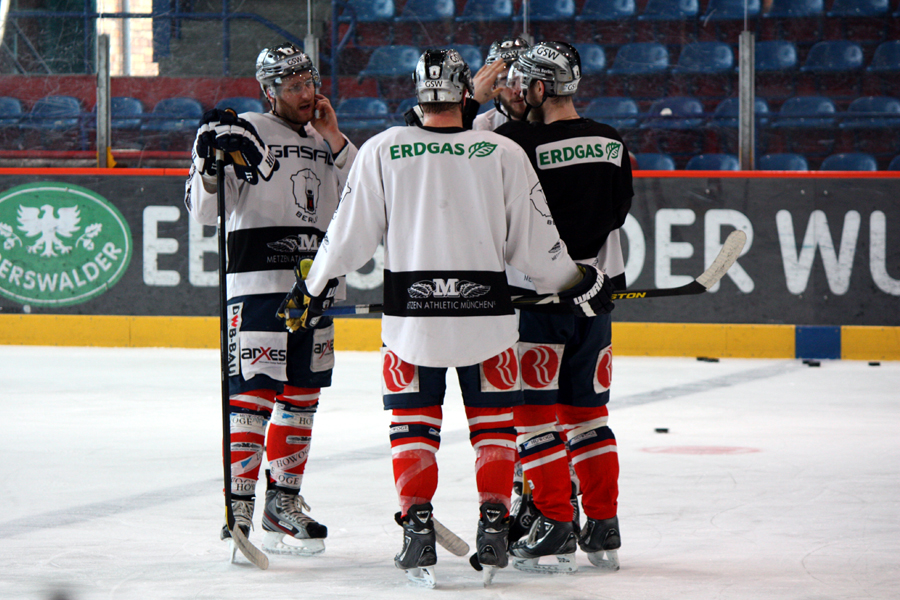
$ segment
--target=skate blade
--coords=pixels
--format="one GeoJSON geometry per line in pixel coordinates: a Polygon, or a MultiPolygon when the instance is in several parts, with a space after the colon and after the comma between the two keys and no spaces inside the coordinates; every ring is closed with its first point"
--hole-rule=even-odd
{"type": "Polygon", "coordinates": [[[417,567],[419,568],[407,569],[405,572],[410,583],[417,587],[421,587],[431,589],[435,588],[436,582],[434,571],[434,567],[417,567]]]}
{"type": "Polygon", "coordinates": [[[262,546],[265,551],[272,554],[290,555],[297,556],[314,556],[323,553],[325,549],[324,539],[299,539],[290,537],[291,543],[284,542],[285,534],[280,532],[266,532],[264,536],[262,546]]]}
{"type": "Polygon", "coordinates": [[[575,553],[569,554],[552,555],[557,559],[557,563],[540,564],[540,557],[534,558],[523,558],[512,556],[513,567],[518,570],[528,572],[547,574],[565,574],[577,572],[578,568],[575,559],[575,553]]]}
{"type": "Polygon", "coordinates": [[[617,571],[620,567],[616,550],[607,550],[609,551],[589,552],[588,557],[589,561],[595,566],[604,570],[611,571],[617,571]],[[604,559],[604,552],[606,556],[604,559]]]}
{"type": "Polygon", "coordinates": [[[483,565],[483,569],[482,573],[483,579],[483,583],[484,587],[490,586],[493,580],[494,576],[499,569],[498,567],[493,566],[483,565]]]}

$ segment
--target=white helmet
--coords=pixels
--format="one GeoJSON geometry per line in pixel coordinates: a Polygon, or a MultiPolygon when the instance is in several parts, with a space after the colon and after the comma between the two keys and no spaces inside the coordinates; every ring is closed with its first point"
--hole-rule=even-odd
{"type": "Polygon", "coordinates": [[[458,103],[463,101],[465,91],[473,93],[470,70],[465,61],[455,49],[430,49],[425,51],[419,59],[413,77],[415,83],[416,95],[419,104],[436,103],[458,103]]]}
{"type": "Polygon", "coordinates": [[[309,56],[291,43],[284,43],[273,49],[264,48],[258,56],[256,63],[256,78],[264,92],[270,85],[280,85],[285,77],[297,73],[310,72],[316,88],[321,87],[321,79],[318,71],[313,64],[309,56]]]}
{"type": "Polygon", "coordinates": [[[539,42],[522,54],[515,63],[510,71],[509,77],[511,82],[517,77],[521,78],[521,87],[523,91],[528,89],[532,81],[538,80],[544,83],[547,97],[572,95],[576,92],[581,76],[580,58],[576,49],[570,44],[563,42],[539,42]]]}

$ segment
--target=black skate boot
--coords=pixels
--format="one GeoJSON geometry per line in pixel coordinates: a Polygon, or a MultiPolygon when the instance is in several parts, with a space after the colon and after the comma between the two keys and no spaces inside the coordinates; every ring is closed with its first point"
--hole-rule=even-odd
{"type": "Polygon", "coordinates": [[[324,540],[327,536],[327,527],[319,523],[305,513],[310,507],[301,495],[276,488],[269,479],[269,486],[266,493],[266,501],[262,524],[263,529],[266,533],[263,540],[263,548],[268,552],[278,554],[287,554],[299,556],[309,556],[322,553],[325,549],[324,540]],[[284,542],[285,534],[300,543],[290,544],[284,542]]]}
{"type": "Polygon", "coordinates": [[[562,522],[549,519],[538,512],[530,530],[525,538],[519,540],[510,546],[510,553],[513,557],[513,564],[514,568],[525,571],[547,573],[569,573],[577,571],[577,566],[575,562],[576,538],[572,521],[562,522]],[[558,564],[538,564],[541,556],[555,556],[558,564]]]}
{"type": "Polygon", "coordinates": [[[620,535],[617,516],[609,519],[598,520],[589,517],[579,537],[578,542],[581,549],[586,552],[591,563],[601,568],[613,571],[620,569],[616,550],[621,546],[620,535]]]}
{"type": "Polygon", "coordinates": [[[478,563],[484,567],[483,575],[485,587],[490,584],[497,569],[506,567],[509,561],[507,553],[510,522],[505,505],[498,503],[483,503],[480,509],[481,516],[478,525],[476,539],[476,552],[478,563]]]}
{"type": "Polygon", "coordinates": [[[404,535],[402,551],[396,555],[394,561],[397,568],[404,569],[410,581],[415,584],[431,588],[435,586],[434,572],[433,567],[437,562],[436,549],[436,537],[432,517],[433,506],[429,503],[412,505],[405,517],[401,518],[400,513],[395,514],[395,519],[403,528],[404,535]]]}
{"type": "MultiPolygon", "coordinates": [[[[245,545],[250,532],[253,527],[252,522],[255,504],[255,497],[251,496],[232,496],[231,504],[231,508],[234,519],[234,527],[239,528],[245,539],[245,545]]],[[[226,522],[223,526],[220,532],[220,539],[228,541],[230,552],[230,561],[234,564],[238,548],[226,522]]]]}
{"type": "Polygon", "coordinates": [[[509,537],[510,546],[528,533],[536,517],[540,514],[534,505],[532,493],[528,493],[515,498],[511,509],[509,537]]]}

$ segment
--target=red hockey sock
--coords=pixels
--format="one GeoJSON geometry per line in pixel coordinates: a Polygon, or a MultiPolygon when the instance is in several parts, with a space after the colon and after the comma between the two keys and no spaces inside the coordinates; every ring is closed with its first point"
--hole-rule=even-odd
{"type": "Polygon", "coordinates": [[[511,502],[512,483],[515,459],[515,431],[512,408],[474,407],[465,407],[470,433],[470,440],[476,453],[476,483],[479,494],[479,505],[488,502],[503,504],[509,510],[511,502]]]}
{"type": "Polygon", "coordinates": [[[559,405],[558,410],[559,420],[566,433],[572,463],[579,480],[582,493],[582,505],[587,516],[596,519],[607,519],[617,515],[618,479],[619,469],[616,440],[613,433],[607,425],[608,411],[607,406],[595,407],[575,407],[559,405]]]}
{"type": "Polygon", "coordinates": [[[545,517],[559,521],[571,521],[575,516],[570,502],[571,492],[571,485],[565,446],[556,426],[556,410],[554,405],[521,405],[514,408],[515,427],[518,433],[517,446],[524,474],[531,484],[535,505],[545,517]]]}
{"type": "Polygon", "coordinates": [[[271,479],[277,486],[293,490],[300,490],[309,452],[314,419],[320,392],[320,388],[299,388],[286,385],[284,392],[276,397],[276,404],[269,429],[266,449],[271,479]]]}
{"type": "Polygon", "coordinates": [[[438,467],[435,454],[440,444],[440,431],[442,420],[442,410],[440,406],[410,409],[393,409],[390,432],[394,478],[402,515],[406,515],[412,505],[430,502],[434,495],[438,481],[438,467]]]}
{"type": "Polygon", "coordinates": [[[264,449],[266,425],[274,402],[275,391],[262,389],[231,396],[229,402],[231,411],[230,418],[231,486],[231,494],[245,496],[254,496],[264,449]]]}

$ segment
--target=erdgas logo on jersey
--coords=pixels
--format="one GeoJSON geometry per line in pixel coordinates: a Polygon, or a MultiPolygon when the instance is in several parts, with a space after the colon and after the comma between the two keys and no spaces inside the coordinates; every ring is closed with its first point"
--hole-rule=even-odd
{"type": "Polygon", "coordinates": [[[482,141],[469,146],[469,158],[479,158],[489,156],[497,148],[497,144],[489,143],[491,142],[482,141]]]}
{"type": "Polygon", "coordinates": [[[490,291],[490,287],[468,281],[461,281],[455,278],[445,279],[434,278],[436,279],[419,281],[408,287],[409,298],[437,298],[441,299],[448,298],[474,298],[486,295],[490,291]]]}
{"type": "Polygon", "coordinates": [[[131,231],[121,213],[104,198],[95,192],[75,185],[45,182],[19,186],[0,194],[0,294],[17,302],[42,306],[64,306],[82,303],[105,292],[120,279],[127,269],[132,255],[131,231]]]}
{"type": "Polygon", "coordinates": [[[304,169],[291,176],[293,184],[293,194],[295,199],[295,203],[301,210],[296,213],[296,216],[301,217],[304,221],[315,222],[315,219],[304,218],[306,216],[315,216],[317,208],[319,196],[319,189],[321,185],[321,181],[315,173],[310,169],[304,169]]]}
{"type": "Polygon", "coordinates": [[[622,153],[622,142],[599,136],[591,136],[568,139],[541,145],[536,148],[538,168],[544,170],[585,163],[607,162],[621,167],[622,153]]]}

